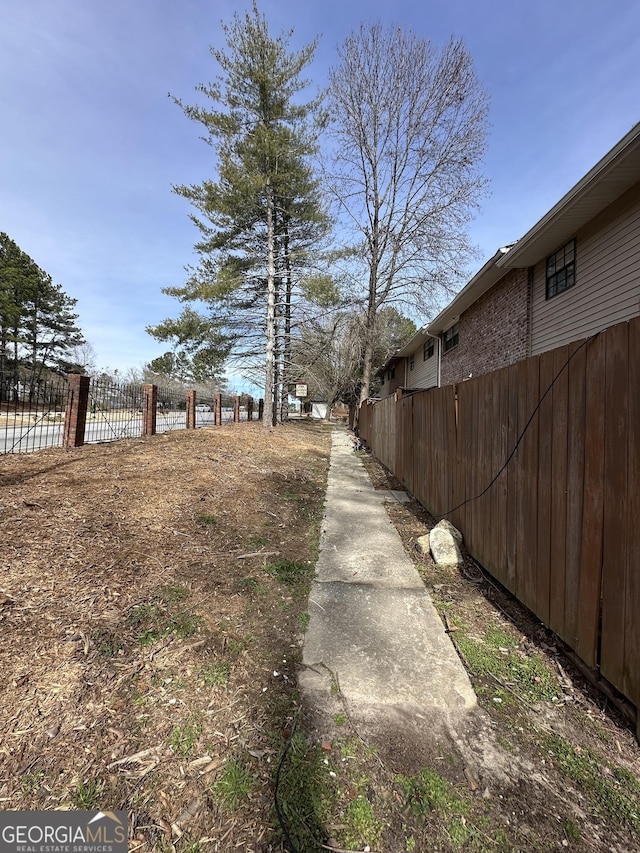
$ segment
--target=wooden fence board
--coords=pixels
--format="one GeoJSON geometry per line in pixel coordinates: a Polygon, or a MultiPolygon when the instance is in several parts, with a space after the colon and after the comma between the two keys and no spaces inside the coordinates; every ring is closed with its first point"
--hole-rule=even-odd
{"type": "MultiPolygon", "coordinates": [[[[625,639],[625,655],[622,691],[640,708],[640,537],[638,533],[638,526],[640,518],[640,317],[629,323],[629,425],[628,468],[627,541],[627,557],[625,639]]],[[[640,713],[637,729],[640,735],[640,713]]]]}
{"type": "Polygon", "coordinates": [[[567,442],[568,396],[568,376],[566,367],[568,356],[568,346],[554,350],[553,366],[554,376],[554,384],[552,392],[553,404],[551,503],[550,576],[550,602],[549,625],[560,637],[565,638],[564,610],[565,606],[566,523],[567,442]]]}
{"type": "Polygon", "coordinates": [[[524,389],[523,408],[519,415],[520,433],[524,432],[520,449],[521,467],[521,479],[520,492],[522,496],[522,504],[523,514],[520,520],[521,528],[518,589],[523,603],[532,610],[536,609],[537,524],[538,480],[538,439],[539,425],[536,409],[539,402],[539,358],[535,357],[521,362],[523,366],[521,372],[524,389]]]}
{"type": "Polygon", "coordinates": [[[585,455],[585,408],[586,386],[585,380],[586,358],[585,344],[581,343],[569,345],[570,362],[568,368],[568,428],[566,538],[565,603],[565,639],[574,649],[577,641],[577,629],[580,606],[581,543],[585,455]]]}
{"type": "Polygon", "coordinates": [[[625,604],[625,572],[627,557],[626,537],[627,503],[628,387],[628,328],[625,324],[610,328],[604,332],[606,343],[605,418],[605,456],[603,561],[601,670],[604,676],[616,686],[623,683],[625,604]]]}
{"type": "Polygon", "coordinates": [[[605,383],[605,338],[601,335],[590,342],[586,349],[584,469],[583,504],[580,563],[580,605],[576,630],[576,651],[589,666],[596,667],[597,655],[600,609],[604,494],[604,408],[603,403],[605,383]]]}
{"type": "Polygon", "coordinates": [[[539,385],[540,397],[544,397],[538,412],[538,456],[539,460],[538,477],[538,512],[536,563],[536,612],[545,624],[549,624],[550,592],[550,565],[552,442],[553,411],[551,386],[554,375],[554,357],[552,351],[540,355],[539,366],[539,385]]]}
{"type": "Polygon", "coordinates": [[[495,444],[494,463],[492,474],[492,478],[497,477],[493,487],[496,503],[495,521],[497,534],[496,571],[496,576],[506,587],[507,521],[507,474],[504,465],[509,452],[508,439],[509,369],[503,369],[496,374],[496,383],[498,387],[497,415],[499,419],[498,426],[494,425],[495,444]]]}
{"type": "Polygon", "coordinates": [[[493,414],[493,378],[491,374],[486,374],[475,380],[477,387],[478,423],[478,468],[479,476],[476,488],[476,495],[484,493],[476,502],[477,506],[478,532],[476,538],[479,546],[478,557],[481,564],[485,566],[490,563],[493,544],[493,531],[494,521],[492,515],[492,489],[485,492],[492,478],[493,432],[492,428],[493,414]]]}
{"type": "MultiPolygon", "coordinates": [[[[513,456],[506,469],[507,479],[507,514],[506,537],[506,560],[505,585],[510,591],[515,593],[516,585],[517,553],[517,499],[519,487],[519,471],[513,456]]],[[[518,434],[518,368],[517,364],[510,367],[508,373],[508,381],[509,385],[508,398],[507,444],[508,450],[507,458],[511,455],[516,445],[518,434]]]]}
{"type": "Polygon", "coordinates": [[[453,386],[454,400],[454,417],[457,410],[456,442],[455,447],[455,469],[452,480],[452,506],[456,510],[451,514],[450,521],[460,530],[466,530],[467,526],[466,483],[466,470],[469,464],[466,454],[466,432],[463,425],[463,414],[460,409],[459,386],[453,386]]]}

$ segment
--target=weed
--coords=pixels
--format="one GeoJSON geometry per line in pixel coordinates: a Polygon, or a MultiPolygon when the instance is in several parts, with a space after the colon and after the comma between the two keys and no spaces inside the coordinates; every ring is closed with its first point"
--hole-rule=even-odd
{"type": "Polygon", "coordinates": [[[246,590],[262,593],[266,592],[266,588],[261,584],[257,578],[251,576],[246,578],[240,579],[236,582],[241,589],[246,590]]]}
{"type": "Polygon", "coordinates": [[[24,775],[21,781],[21,787],[23,792],[27,794],[36,792],[40,789],[46,774],[42,771],[32,771],[24,775]]]}
{"type": "Polygon", "coordinates": [[[567,841],[571,842],[578,843],[582,840],[582,837],[579,829],[572,819],[568,818],[564,818],[561,823],[562,830],[567,841]]]}
{"type": "Polygon", "coordinates": [[[334,721],[336,725],[341,726],[345,725],[345,724],[347,720],[346,715],[343,713],[337,713],[334,717],[334,721]]]}
{"type": "Polygon", "coordinates": [[[190,596],[191,592],[188,588],[176,585],[168,585],[163,588],[160,593],[162,600],[169,604],[184,600],[190,596]]]}
{"type": "Polygon", "coordinates": [[[165,607],[158,601],[135,606],[128,617],[129,624],[140,630],[136,641],[141,645],[149,645],[164,637],[174,634],[181,639],[189,638],[203,625],[203,621],[200,617],[184,611],[171,615],[165,607]]]}
{"type": "Polygon", "coordinates": [[[276,578],[281,583],[292,586],[310,578],[315,572],[313,568],[308,564],[297,563],[286,560],[279,560],[273,563],[269,563],[265,565],[265,570],[276,578]]]}
{"type": "Polygon", "coordinates": [[[407,777],[398,774],[394,780],[399,784],[409,809],[416,817],[425,818],[433,811],[440,813],[445,819],[451,819],[454,815],[465,816],[470,812],[471,801],[458,795],[449,783],[437,773],[429,769],[425,769],[415,776],[407,777]]]}
{"type": "MultiPolygon", "coordinates": [[[[482,638],[470,636],[464,623],[458,622],[455,641],[467,666],[473,675],[480,678],[490,675],[501,681],[514,686],[516,693],[520,692],[528,702],[549,701],[558,696],[558,687],[555,675],[546,659],[539,653],[528,654],[520,649],[518,640],[505,629],[493,626],[487,628],[482,638]]],[[[506,704],[511,700],[502,693],[500,697],[506,704]]]]}
{"type": "Polygon", "coordinates": [[[215,798],[222,803],[231,811],[235,811],[239,808],[243,800],[254,790],[254,781],[247,765],[237,758],[232,758],[226,762],[224,769],[220,777],[212,786],[212,792],[215,798]]]}
{"type": "Polygon", "coordinates": [[[202,679],[207,687],[222,686],[227,683],[229,675],[229,668],[227,664],[221,661],[217,661],[207,666],[202,668],[200,672],[202,679]]]}
{"type": "Polygon", "coordinates": [[[203,526],[213,526],[217,524],[218,520],[214,515],[206,514],[200,515],[196,518],[197,523],[203,526]]]}
{"type": "Polygon", "coordinates": [[[348,804],[345,816],[347,827],[345,831],[345,843],[348,847],[364,844],[376,847],[382,835],[382,825],[375,819],[373,806],[365,796],[360,794],[348,804]]]}
{"type": "Polygon", "coordinates": [[[548,753],[562,772],[579,785],[595,804],[600,811],[605,810],[617,821],[623,823],[637,832],[640,831],[640,812],[637,799],[627,793],[630,785],[632,794],[640,790],[640,784],[633,774],[620,769],[610,777],[603,774],[600,764],[594,755],[586,748],[578,752],[565,738],[555,735],[545,735],[544,742],[548,753]]]}
{"type": "Polygon", "coordinates": [[[90,811],[95,810],[98,806],[98,802],[101,794],[102,786],[97,780],[92,780],[86,783],[82,781],[78,783],[72,802],[73,806],[78,810],[90,811]]]}
{"type": "Polygon", "coordinates": [[[310,615],[307,611],[299,614],[298,619],[298,625],[301,632],[304,633],[308,630],[310,619],[310,615]]]}
{"type": "Polygon", "coordinates": [[[258,549],[267,546],[271,544],[269,539],[265,537],[255,535],[250,537],[247,542],[247,548],[251,550],[258,549]]]}
{"type": "Polygon", "coordinates": [[[186,756],[192,753],[196,743],[201,733],[202,729],[200,722],[196,718],[191,718],[182,725],[176,726],[173,730],[168,741],[170,747],[179,755],[186,756]]]}
{"type": "Polygon", "coordinates": [[[192,614],[184,612],[175,615],[170,622],[166,633],[174,633],[179,639],[185,639],[195,634],[202,625],[204,624],[202,618],[192,614]]]}
{"type": "Polygon", "coordinates": [[[99,630],[92,635],[92,640],[99,655],[106,658],[111,658],[117,655],[119,651],[123,648],[123,643],[116,638],[113,634],[106,630],[99,630]]]}

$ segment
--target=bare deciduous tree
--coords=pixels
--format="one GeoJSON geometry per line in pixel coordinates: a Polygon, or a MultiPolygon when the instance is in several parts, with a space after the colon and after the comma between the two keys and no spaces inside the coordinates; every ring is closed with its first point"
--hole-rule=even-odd
{"type": "Polygon", "coordinates": [[[466,230],[485,184],[478,168],[485,146],[488,99],[472,67],[472,60],[461,41],[452,39],[441,50],[423,38],[397,28],[385,29],[380,25],[364,25],[347,39],[339,52],[340,63],[330,74],[329,113],[333,116],[334,166],[328,180],[345,224],[357,232],[356,257],[364,264],[366,283],[362,299],[366,315],[361,400],[368,396],[371,374],[376,315],[383,306],[393,304],[428,313],[436,295],[459,280],[471,250],[466,230]]]}

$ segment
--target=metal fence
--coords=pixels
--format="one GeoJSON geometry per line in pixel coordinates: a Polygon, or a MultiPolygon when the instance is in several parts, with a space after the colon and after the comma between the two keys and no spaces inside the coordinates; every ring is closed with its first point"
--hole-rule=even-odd
{"type": "Polygon", "coordinates": [[[89,386],[89,397],[84,442],[89,443],[106,442],[126,438],[138,437],[142,435],[142,425],[143,393],[141,385],[129,384],[117,384],[108,380],[92,379],[89,386]]]}
{"type": "Polygon", "coordinates": [[[156,419],[156,433],[166,433],[175,430],[186,429],[187,423],[186,411],[187,407],[185,392],[181,390],[177,391],[174,389],[158,387],[157,396],[156,419]]]}
{"type": "Polygon", "coordinates": [[[261,410],[250,397],[243,406],[239,397],[218,393],[209,397],[197,397],[195,392],[152,385],[120,384],[107,379],[71,376],[24,384],[13,381],[3,383],[0,376],[0,454],[28,452],[49,447],[79,446],[85,443],[100,443],[197,427],[229,424],[238,421],[257,419],[261,410]]]}
{"type": "Polygon", "coordinates": [[[31,452],[49,447],[60,447],[63,442],[64,423],[68,386],[65,378],[60,377],[53,380],[39,381],[32,381],[28,383],[2,383],[0,389],[0,454],[31,452]]]}

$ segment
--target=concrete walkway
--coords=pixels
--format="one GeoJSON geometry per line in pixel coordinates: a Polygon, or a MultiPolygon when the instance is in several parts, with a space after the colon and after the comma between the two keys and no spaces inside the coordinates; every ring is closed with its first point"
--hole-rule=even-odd
{"type": "Polygon", "coordinates": [[[413,754],[417,731],[425,731],[425,724],[433,732],[458,730],[457,721],[476,707],[476,698],[467,675],[420,578],[384,508],[384,501],[401,497],[374,490],[347,432],[338,429],[334,431],[320,554],[309,603],[310,622],[304,639],[303,666],[299,681],[306,703],[329,722],[342,704],[357,725],[366,728],[371,740],[413,754]]]}

